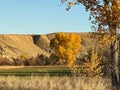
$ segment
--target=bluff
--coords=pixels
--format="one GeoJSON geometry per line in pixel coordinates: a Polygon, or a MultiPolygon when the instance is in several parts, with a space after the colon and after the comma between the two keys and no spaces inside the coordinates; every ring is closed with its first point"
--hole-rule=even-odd
{"type": "MultiPolygon", "coordinates": [[[[55,33],[50,33],[52,34],[37,35],[21,34],[0,34],[0,55],[3,55],[7,57],[18,57],[23,54],[25,54],[31,57],[33,56],[33,57],[37,55],[38,54],[42,54],[48,57],[50,56],[50,41],[53,37],[54,39],[55,33]]],[[[82,47],[81,52],[84,53],[88,53],[86,52],[88,48],[92,45],[91,39],[89,37],[88,33],[76,33],[79,34],[82,38],[82,47]]]]}

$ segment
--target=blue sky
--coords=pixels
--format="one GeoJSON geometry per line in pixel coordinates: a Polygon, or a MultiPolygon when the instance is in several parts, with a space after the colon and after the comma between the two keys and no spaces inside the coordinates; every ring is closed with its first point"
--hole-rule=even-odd
{"type": "Polygon", "coordinates": [[[89,32],[90,30],[91,25],[89,20],[88,19],[88,15],[90,14],[86,13],[86,12],[83,7],[79,5],[78,6],[74,6],[69,10],[71,11],[66,11],[66,3],[62,4],[61,4],[60,0],[1,0],[0,3],[0,33],[3,34],[44,34],[56,32],[89,32]]]}

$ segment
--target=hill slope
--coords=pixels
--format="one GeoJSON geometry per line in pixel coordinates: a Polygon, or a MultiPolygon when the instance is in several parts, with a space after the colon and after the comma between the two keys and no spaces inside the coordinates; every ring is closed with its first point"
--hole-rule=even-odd
{"type": "Polygon", "coordinates": [[[12,35],[7,34],[9,35],[0,35],[0,45],[1,49],[3,49],[5,53],[3,54],[5,55],[12,56],[16,57],[21,55],[22,54],[27,54],[29,56],[35,56],[39,53],[40,54],[46,54],[44,55],[49,56],[49,54],[45,51],[40,48],[36,45],[34,43],[32,35],[16,35],[10,34],[12,35]]]}
{"type": "MultiPolygon", "coordinates": [[[[32,56],[36,56],[39,52],[39,54],[43,54],[47,56],[48,58],[50,54],[49,55],[50,45],[50,41],[53,37],[54,39],[55,33],[50,33],[52,34],[40,35],[31,35],[15,34],[1,34],[0,37],[0,53],[1,55],[10,56],[17,57],[23,54],[26,54],[31,57],[32,56]],[[4,51],[4,54],[3,53],[4,51]]],[[[76,33],[82,37],[82,47],[81,51],[84,53],[86,53],[88,48],[90,47],[92,43],[91,44],[91,39],[89,38],[88,33],[76,33]]]]}

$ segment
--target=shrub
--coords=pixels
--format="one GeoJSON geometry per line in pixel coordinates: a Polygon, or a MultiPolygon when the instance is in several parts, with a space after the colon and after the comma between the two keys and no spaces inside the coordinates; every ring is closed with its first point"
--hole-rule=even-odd
{"type": "Polygon", "coordinates": [[[83,56],[85,57],[80,58],[76,61],[75,65],[71,67],[70,68],[73,74],[73,75],[77,75],[91,77],[102,76],[103,74],[102,70],[103,72],[103,66],[101,58],[98,54],[98,51],[93,47],[88,50],[88,54],[86,55],[83,56]]]}
{"type": "Polygon", "coordinates": [[[22,55],[17,58],[14,58],[13,61],[14,61],[14,65],[29,65],[29,57],[25,54],[20,54],[22,55]]]}
{"type": "Polygon", "coordinates": [[[0,65],[13,65],[13,62],[8,59],[1,56],[0,57],[0,65]]]}
{"type": "Polygon", "coordinates": [[[101,64],[101,57],[99,57],[97,52],[93,47],[90,52],[90,55],[86,60],[83,67],[84,67],[84,72],[86,76],[94,77],[95,76],[101,76],[102,74],[102,72],[103,66],[101,66],[102,62],[101,64]]]}
{"type": "Polygon", "coordinates": [[[29,59],[31,60],[29,60],[31,66],[38,65],[36,66],[41,65],[43,66],[44,65],[48,65],[49,63],[49,58],[42,54],[39,55],[38,53],[37,57],[33,57],[29,59]]]}
{"type": "Polygon", "coordinates": [[[61,64],[59,63],[59,59],[55,54],[51,54],[50,59],[49,57],[50,60],[49,61],[50,65],[56,65],[57,63],[61,64]]]}

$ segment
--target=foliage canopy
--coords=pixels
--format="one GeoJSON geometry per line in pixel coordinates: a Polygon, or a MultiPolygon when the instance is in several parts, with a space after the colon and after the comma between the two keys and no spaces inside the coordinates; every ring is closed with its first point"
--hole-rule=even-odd
{"type": "Polygon", "coordinates": [[[92,24],[93,24],[92,28],[93,32],[92,37],[96,37],[95,38],[97,37],[98,41],[100,41],[101,44],[106,44],[110,43],[109,44],[115,41],[116,35],[119,32],[120,28],[120,0],[73,0],[69,2],[68,0],[61,0],[62,3],[66,2],[67,1],[68,1],[67,10],[69,10],[70,9],[72,5],[81,4],[85,7],[86,11],[90,11],[89,19],[90,19],[92,24]]]}
{"type": "Polygon", "coordinates": [[[81,4],[85,7],[86,11],[90,11],[89,20],[90,18],[92,25],[93,23],[92,29],[93,33],[91,34],[93,38],[97,38],[99,43],[103,45],[108,45],[111,51],[110,56],[110,61],[109,59],[111,66],[110,68],[111,70],[112,84],[115,85],[120,85],[120,56],[119,58],[120,50],[120,39],[119,35],[120,27],[120,0],[73,0],[70,2],[67,0],[61,0],[62,3],[68,1],[67,11],[68,10],[70,9],[72,5],[81,4]]]}
{"type": "Polygon", "coordinates": [[[81,46],[81,37],[78,35],[74,33],[65,33],[61,32],[59,33],[58,33],[54,36],[56,37],[52,39],[50,43],[51,48],[53,49],[55,53],[59,58],[61,63],[68,64],[70,66],[72,66],[74,63],[76,59],[76,55],[79,53],[81,46]]]}

